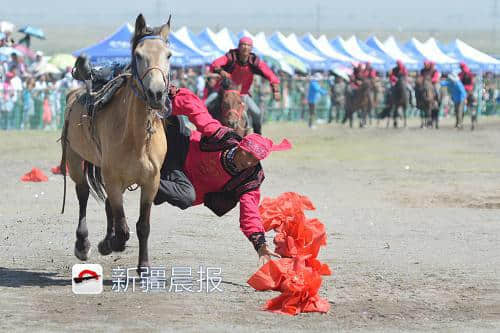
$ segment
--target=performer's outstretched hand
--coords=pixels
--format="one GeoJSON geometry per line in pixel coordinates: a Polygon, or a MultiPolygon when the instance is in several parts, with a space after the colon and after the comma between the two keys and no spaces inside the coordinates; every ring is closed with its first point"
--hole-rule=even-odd
{"type": "Polygon", "coordinates": [[[271,257],[281,258],[282,257],[278,254],[270,250],[267,246],[267,244],[265,244],[261,246],[258,251],[259,259],[259,266],[261,266],[268,262],[270,259],[271,261],[271,257]]]}

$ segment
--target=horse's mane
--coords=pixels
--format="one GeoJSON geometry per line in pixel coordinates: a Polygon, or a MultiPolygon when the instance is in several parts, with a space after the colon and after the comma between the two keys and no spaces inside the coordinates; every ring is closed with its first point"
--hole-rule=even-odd
{"type": "Polygon", "coordinates": [[[231,80],[227,78],[224,78],[221,83],[221,85],[222,91],[229,90],[239,90],[239,86],[236,84],[231,80]]]}

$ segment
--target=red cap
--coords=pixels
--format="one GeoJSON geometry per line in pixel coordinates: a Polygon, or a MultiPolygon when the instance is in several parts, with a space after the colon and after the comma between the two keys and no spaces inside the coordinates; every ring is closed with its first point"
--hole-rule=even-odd
{"type": "Polygon", "coordinates": [[[402,67],[403,66],[403,62],[401,60],[397,60],[397,62],[396,62],[399,67],[402,67]]]}
{"type": "Polygon", "coordinates": [[[262,160],[266,158],[272,151],[281,151],[291,149],[292,147],[291,143],[287,139],[283,139],[281,143],[277,145],[273,143],[271,139],[267,138],[255,133],[253,133],[244,137],[239,143],[239,147],[255,156],[258,160],[262,160]]]}
{"type": "Polygon", "coordinates": [[[253,42],[251,38],[247,36],[242,37],[239,41],[239,45],[243,44],[244,43],[249,45],[253,45],[253,42]]]}
{"type": "Polygon", "coordinates": [[[10,71],[6,73],[6,78],[10,79],[14,77],[15,75],[15,73],[10,71]]]}

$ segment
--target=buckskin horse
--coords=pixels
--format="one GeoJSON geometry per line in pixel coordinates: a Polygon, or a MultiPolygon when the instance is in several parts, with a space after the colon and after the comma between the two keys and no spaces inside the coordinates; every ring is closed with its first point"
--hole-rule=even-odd
{"type": "Polygon", "coordinates": [[[224,78],[221,83],[221,86],[216,99],[208,106],[209,113],[216,119],[220,121],[225,126],[234,129],[236,133],[242,137],[253,132],[253,129],[249,126],[250,122],[246,110],[246,106],[240,94],[240,86],[233,83],[230,79],[224,78]]]}
{"type": "MultiPolygon", "coordinates": [[[[68,92],[65,122],[61,138],[62,146],[61,171],[67,169],[63,166],[67,163],[70,177],[76,183],[76,192],[79,203],[79,216],[74,253],[81,260],[87,260],[90,250],[86,217],[87,203],[90,191],[96,198],[104,201],[107,220],[107,230],[105,238],[98,245],[99,252],[103,255],[107,255],[114,251],[122,252],[129,237],[129,231],[123,207],[123,195],[125,190],[135,184],[141,188],[140,201],[140,214],[136,227],[139,244],[138,271],[150,265],[148,257],[148,238],[150,231],[150,213],[153,200],[159,187],[160,171],[167,149],[167,144],[160,113],[170,106],[168,98],[170,64],[169,59],[171,54],[167,42],[167,38],[170,31],[170,16],[167,23],[157,28],[147,27],[144,17],[140,14],[135,21],[135,32],[131,42],[131,73],[126,73],[126,81],[117,91],[109,103],[90,115],[80,99],[85,92],[82,88],[68,92]]],[[[64,195],[62,212],[63,214],[66,194],[66,172],[64,172],[64,195]]]]}

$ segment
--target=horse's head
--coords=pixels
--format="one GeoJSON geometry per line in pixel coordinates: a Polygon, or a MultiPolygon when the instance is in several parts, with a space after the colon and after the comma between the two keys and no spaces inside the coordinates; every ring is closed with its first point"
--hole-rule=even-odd
{"type": "Polygon", "coordinates": [[[221,96],[220,113],[222,124],[231,128],[235,129],[237,133],[243,136],[246,128],[245,105],[240,94],[241,87],[235,84],[230,79],[223,79],[220,92],[221,96]]]}
{"type": "Polygon", "coordinates": [[[134,35],[132,39],[132,70],[134,77],[142,91],[147,103],[153,108],[158,109],[163,109],[166,97],[167,98],[170,81],[169,77],[171,53],[168,46],[168,35],[170,31],[170,16],[167,23],[159,27],[153,28],[148,27],[142,14],[140,14],[136,19],[134,35]]]}

